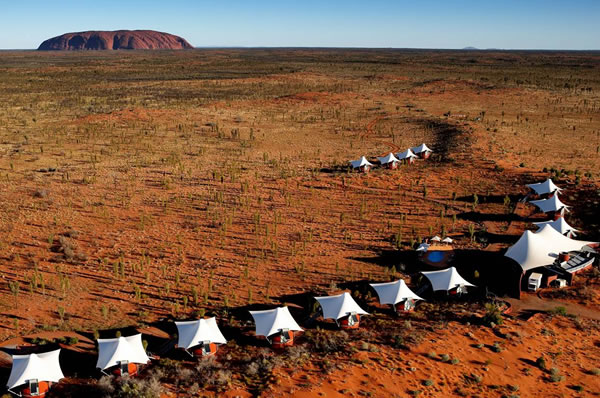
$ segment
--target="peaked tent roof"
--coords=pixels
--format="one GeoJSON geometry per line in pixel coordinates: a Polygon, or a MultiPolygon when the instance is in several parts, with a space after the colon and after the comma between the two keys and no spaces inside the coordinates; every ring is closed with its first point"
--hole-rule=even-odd
{"type": "Polygon", "coordinates": [[[572,236],[576,236],[574,232],[578,232],[578,230],[569,225],[563,217],[560,217],[556,220],[541,222],[536,222],[532,224],[536,225],[540,229],[545,225],[549,225],[563,235],[570,232],[572,236]]]}
{"type": "Polygon", "coordinates": [[[428,278],[432,285],[434,291],[438,291],[440,290],[447,291],[452,289],[461,285],[468,286],[476,286],[469,282],[464,279],[457,271],[455,267],[451,267],[444,270],[437,271],[421,272],[428,278]]]}
{"type": "Polygon", "coordinates": [[[452,243],[453,241],[453,239],[449,237],[447,237],[443,239],[442,242],[445,243],[452,243]]]}
{"type": "Polygon", "coordinates": [[[353,168],[357,168],[365,166],[373,166],[373,164],[368,161],[365,156],[363,156],[358,160],[351,161],[349,162],[353,168]]]}
{"type": "Polygon", "coordinates": [[[546,181],[540,183],[528,184],[526,185],[540,195],[551,193],[556,191],[561,193],[562,189],[556,186],[551,179],[547,179],[546,181]]]}
{"type": "Polygon", "coordinates": [[[195,320],[191,321],[175,322],[178,330],[178,346],[187,349],[203,343],[205,341],[209,341],[212,343],[226,344],[227,342],[225,338],[217,325],[216,318],[212,317],[213,318],[195,320]]]}
{"type": "Polygon", "coordinates": [[[441,238],[440,237],[436,235],[437,236],[432,237],[431,240],[431,241],[436,242],[441,242],[441,238]]]}
{"type": "Polygon", "coordinates": [[[114,338],[112,339],[98,339],[98,359],[96,367],[103,370],[110,367],[118,365],[118,361],[128,361],[131,363],[145,364],[150,360],[145,351],[142,342],[142,334],[137,334],[132,336],[114,338]]]}
{"type": "Polygon", "coordinates": [[[416,156],[410,148],[405,151],[400,153],[397,153],[396,156],[399,160],[407,159],[408,158],[415,158],[416,156]]]}
{"type": "Polygon", "coordinates": [[[423,300],[423,299],[415,294],[406,284],[404,280],[400,279],[398,281],[386,283],[374,283],[370,284],[376,291],[379,298],[380,304],[390,304],[394,305],[406,299],[423,300]]]}
{"type": "Polygon", "coordinates": [[[524,271],[543,266],[552,264],[560,252],[565,251],[578,251],[587,245],[593,244],[593,242],[574,240],[563,235],[551,226],[547,224],[543,226],[535,233],[528,230],[524,232],[517,242],[506,251],[505,255],[519,263],[524,271]]]}
{"type": "Polygon", "coordinates": [[[430,248],[430,244],[425,243],[421,243],[416,250],[416,251],[420,252],[419,251],[425,252],[430,248]]]}
{"type": "Polygon", "coordinates": [[[287,306],[284,306],[269,310],[257,311],[250,311],[250,313],[254,319],[256,327],[256,335],[268,337],[278,332],[282,329],[288,329],[296,331],[302,331],[302,328],[297,323],[291,315],[287,306]]]}
{"type": "Polygon", "coordinates": [[[30,380],[35,379],[39,381],[44,381],[57,382],[64,377],[60,366],[59,359],[60,349],[53,351],[39,354],[19,355],[12,355],[13,361],[11,372],[6,386],[10,389],[26,383],[30,380]]]}
{"type": "Polygon", "coordinates": [[[561,202],[556,193],[553,197],[546,199],[530,201],[530,203],[538,207],[542,212],[546,213],[551,212],[555,212],[560,210],[563,208],[568,211],[568,206],[561,202]]]}
{"type": "Polygon", "coordinates": [[[383,157],[378,157],[378,159],[382,165],[394,162],[398,162],[400,160],[396,158],[393,153],[390,152],[389,154],[383,157]]]}
{"type": "Polygon", "coordinates": [[[425,143],[421,144],[421,145],[414,147],[411,148],[412,152],[413,152],[416,154],[424,152],[433,152],[430,148],[429,149],[425,143]]]}
{"type": "Polygon", "coordinates": [[[353,312],[363,315],[368,315],[368,313],[359,306],[348,292],[345,292],[339,295],[331,296],[315,297],[321,306],[323,313],[323,317],[326,319],[331,318],[336,320],[348,315],[353,312]]]}

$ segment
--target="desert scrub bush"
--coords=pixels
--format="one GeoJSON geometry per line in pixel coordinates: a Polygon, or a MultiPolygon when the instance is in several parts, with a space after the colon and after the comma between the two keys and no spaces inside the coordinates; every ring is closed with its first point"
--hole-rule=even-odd
{"type": "Polygon", "coordinates": [[[593,375],[600,376],[600,368],[595,368],[590,371],[590,373],[593,375]]]}
{"type": "Polygon", "coordinates": [[[450,356],[447,354],[442,354],[440,357],[441,361],[444,362],[449,362],[450,360],[450,356]]]}
{"type": "Polygon", "coordinates": [[[305,333],[305,337],[313,346],[315,351],[324,353],[341,352],[346,352],[349,348],[349,335],[344,331],[340,331],[333,333],[327,331],[317,330],[315,331],[308,331],[305,333]]]}
{"type": "Polygon", "coordinates": [[[119,397],[128,398],[134,397],[153,398],[160,398],[164,392],[163,388],[158,377],[151,374],[142,379],[134,378],[121,378],[116,380],[115,390],[111,396],[121,398],[119,397]]]}
{"type": "Polygon", "coordinates": [[[564,380],[564,376],[560,374],[560,370],[557,368],[551,368],[550,370],[549,381],[556,383],[560,382],[564,380]]]}
{"type": "Polygon", "coordinates": [[[427,379],[422,382],[423,385],[428,387],[433,385],[434,383],[434,381],[430,379],[427,379]]]}
{"type": "Polygon", "coordinates": [[[503,323],[503,319],[501,311],[499,306],[495,303],[485,303],[485,312],[484,316],[482,320],[483,324],[492,327],[496,325],[500,325],[503,323]]]}
{"type": "Polygon", "coordinates": [[[222,365],[216,361],[215,357],[203,357],[199,362],[196,368],[198,380],[203,382],[204,386],[226,387],[230,384],[232,377],[231,371],[224,369],[222,365]]]}
{"type": "Polygon", "coordinates": [[[503,351],[503,349],[500,344],[499,342],[495,342],[491,348],[492,351],[498,353],[502,351],[503,351]]]}
{"type": "Polygon", "coordinates": [[[537,365],[539,369],[543,370],[547,370],[547,366],[545,358],[542,356],[541,356],[536,359],[536,365],[537,365]]]}

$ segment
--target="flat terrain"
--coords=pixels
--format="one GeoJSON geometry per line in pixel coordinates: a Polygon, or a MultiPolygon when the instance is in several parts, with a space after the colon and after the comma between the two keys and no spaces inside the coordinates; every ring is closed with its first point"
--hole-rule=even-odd
{"type": "Polygon", "coordinates": [[[598,269],[580,277],[567,294],[539,299],[588,307],[593,316],[540,314],[528,321],[516,315],[496,329],[480,325],[485,301],[477,298],[448,304],[436,299],[401,320],[376,304],[365,283],[404,277],[412,287],[421,283],[413,247],[425,236],[450,235],[465,262],[457,265],[466,278],[503,296],[496,277],[503,274],[501,250],[515,242],[531,221],[545,219],[530,206],[516,203],[527,191],[524,185],[551,177],[566,191],[561,199],[574,208],[567,221],[582,231],[581,239],[598,240],[600,185],[600,54],[581,52],[521,52],[356,50],[213,50],[70,53],[0,52],[0,337],[9,344],[19,343],[24,334],[52,339],[76,332],[80,343],[62,346],[87,369],[76,369],[56,394],[92,396],[100,387],[94,381],[94,335],[114,335],[115,329],[136,328],[144,332],[151,350],[178,362],[165,361],[148,370],[166,394],[185,396],[195,389],[207,394],[282,394],[402,396],[517,396],[581,396],[599,394],[600,332],[597,315],[600,304],[598,269]],[[170,353],[164,348],[174,331],[169,321],[216,314],[232,342],[210,366],[170,353]],[[307,330],[298,348],[277,357],[252,333],[246,309],[270,307],[284,303],[295,306],[292,312],[307,330]],[[354,337],[328,330],[328,323],[311,323],[312,295],[333,293],[350,288],[374,314],[354,337]],[[434,150],[432,158],[395,170],[376,169],[366,175],[348,172],[346,162],[364,155],[371,159],[424,143],[434,150]],[[337,340],[324,349],[318,325],[337,340]],[[457,364],[439,363],[437,353],[458,357],[457,364]],[[559,369],[566,380],[552,383],[550,367],[559,369]],[[546,371],[534,363],[540,356],[546,357],[546,371]],[[220,379],[205,387],[197,378],[220,379]],[[188,380],[177,380],[183,366],[188,380]],[[471,258],[501,260],[471,262],[471,258]]]}

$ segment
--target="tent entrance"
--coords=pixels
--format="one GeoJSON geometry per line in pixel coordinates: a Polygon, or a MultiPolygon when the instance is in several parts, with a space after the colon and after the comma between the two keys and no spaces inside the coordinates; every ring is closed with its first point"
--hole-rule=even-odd
{"type": "Polygon", "coordinates": [[[40,395],[40,391],[38,379],[30,379],[32,380],[28,380],[28,387],[30,392],[30,396],[38,396],[40,395]]]}
{"type": "Polygon", "coordinates": [[[125,375],[129,375],[129,361],[125,360],[123,361],[119,361],[118,363],[121,374],[121,376],[125,375]]]}

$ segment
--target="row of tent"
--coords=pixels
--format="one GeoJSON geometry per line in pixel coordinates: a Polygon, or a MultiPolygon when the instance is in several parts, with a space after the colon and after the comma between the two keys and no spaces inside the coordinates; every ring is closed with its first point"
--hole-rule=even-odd
{"type": "Polygon", "coordinates": [[[551,197],[530,202],[546,213],[554,212],[558,217],[553,220],[534,223],[539,229],[535,232],[526,230],[515,244],[508,248],[504,255],[518,262],[524,272],[535,268],[542,267],[552,264],[559,256],[560,252],[580,251],[597,246],[597,242],[582,241],[573,239],[577,230],[569,225],[564,218],[564,211],[569,208],[558,199],[558,194],[562,191],[550,178],[540,183],[526,185],[538,195],[552,195],[551,197]]]}
{"type": "MultiPolygon", "coordinates": [[[[379,162],[383,166],[393,169],[397,168],[399,161],[406,161],[411,164],[416,158],[428,159],[432,152],[432,150],[424,143],[418,146],[410,148],[403,152],[400,152],[396,154],[390,152],[389,154],[383,157],[378,157],[379,162]]],[[[349,161],[352,168],[365,172],[367,172],[375,165],[368,161],[366,157],[364,156],[357,160],[349,161]]]]}
{"type": "MultiPolygon", "coordinates": [[[[59,363],[60,349],[51,352],[25,355],[13,355],[13,363],[7,386],[10,392],[24,396],[43,396],[53,383],[60,381],[64,376],[59,363]],[[22,393],[14,392],[18,387],[22,393]]],[[[96,367],[103,372],[112,369],[115,375],[137,375],[138,365],[145,365],[151,360],[144,347],[141,333],[132,336],[107,339],[98,339],[98,357],[96,367]]],[[[215,353],[219,344],[226,344],[227,341],[219,328],[215,317],[190,321],[175,322],[178,330],[178,338],[177,347],[186,351],[191,355],[211,355],[215,353]],[[194,354],[187,350],[193,350],[194,354]]],[[[287,306],[259,311],[249,311],[255,322],[255,334],[266,338],[273,348],[281,348],[294,344],[294,333],[303,330],[292,316],[287,306]]],[[[339,295],[315,297],[321,307],[323,319],[334,319],[338,326],[345,329],[358,328],[361,316],[370,314],[360,307],[347,291],[339,295]]],[[[392,282],[371,284],[377,293],[381,305],[393,305],[395,311],[411,311],[416,301],[423,300],[408,287],[403,279],[392,282]]],[[[463,278],[454,267],[448,269],[421,273],[430,281],[434,291],[440,291],[464,293],[467,286],[474,286],[463,278]]]]}

